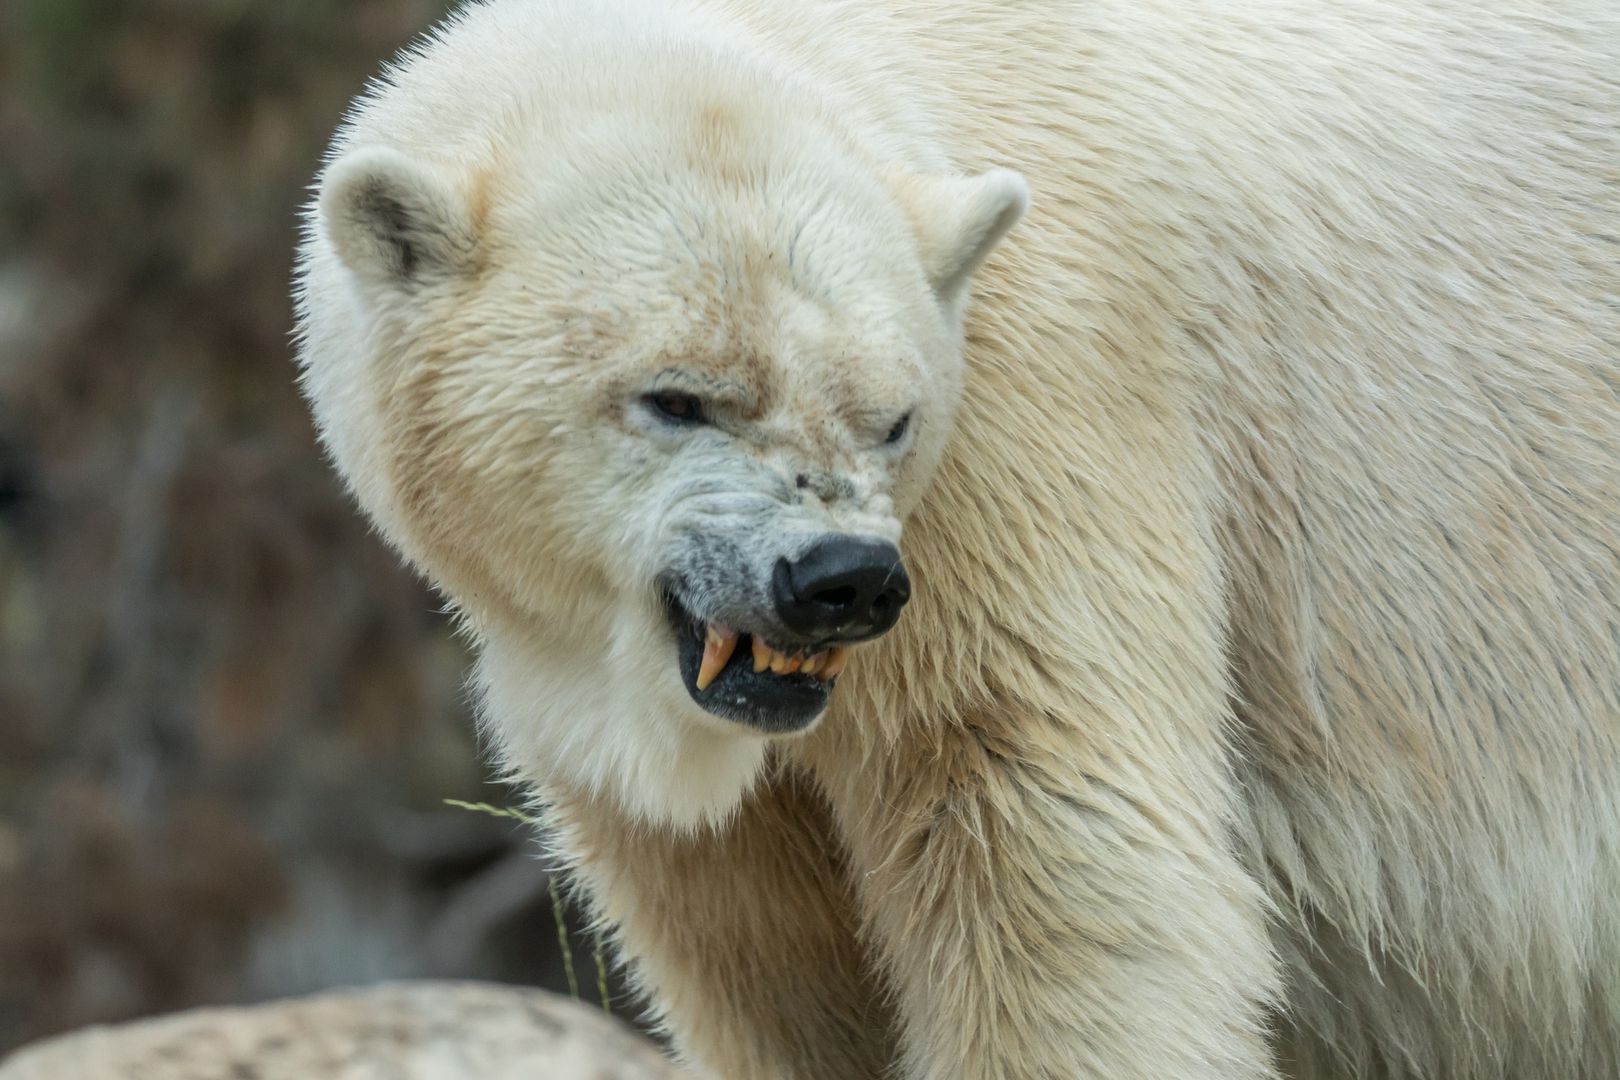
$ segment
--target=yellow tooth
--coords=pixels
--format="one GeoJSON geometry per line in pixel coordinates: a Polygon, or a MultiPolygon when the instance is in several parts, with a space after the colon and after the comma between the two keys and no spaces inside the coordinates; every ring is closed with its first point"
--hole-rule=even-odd
{"type": "Polygon", "coordinates": [[[805,659],[800,669],[801,673],[808,675],[815,675],[820,667],[826,662],[826,653],[816,653],[805,659]]]}
{"type": "Polygon", "coordinates": [[[734,653],[738,638],[737,634],[726,627],[712,623],[707,629],[704,651],[695,683],[699,691],[706,689],[719,674],[734,653]]]}
{"type": "Polygon", "coordinates": [[[771,664],[772,650],[757,636],[752,639],[753,669],[756,674],[764,672],[771,664]]]}
{"type": "Polygon", "coordinates": [[[827,654],[827,659],[818,672],[819,677],[824,680],[830,680],[838,676],[844,669],[848,662],[851,652],[850,647],[837,647],[830,650],[827,654]]]}
{"type": "Polygon", "coordinates": [[[789,658],[784,668],[784,674],[792,674],[798,671],[801,667],[804,661],[802,656],[795,655],[789,658]]]}
{"type": "Polygon", "coordinates": [[[770,662],[770,669],[773,674],[785,674],[789,658],[783,653],[772,650],[772,654],[770,662]]]}

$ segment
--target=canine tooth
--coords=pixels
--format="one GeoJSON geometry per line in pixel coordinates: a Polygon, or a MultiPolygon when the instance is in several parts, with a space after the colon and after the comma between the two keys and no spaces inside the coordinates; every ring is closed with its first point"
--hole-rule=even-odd
{"type": "Polygon", "coordinates": [[[728,662],[736,648],[738,635],[728,628],[718,624],[712,624],[707,628],[704,651],[695,683],[699,691],[706,689],[715,679],[728,662]]]}
{"type": "Polygon", "coordinates": [[[789,658],[784,654],[773,649],[770,664],[770,669],[773,674],[782,674],[786,673],[789,658]]]}
{"type": "Polygon", "coordinates": [[[820,667],[826,662],[826,654],[823,652],[813,654],[804,660],[800,669],[801,673],[808,675],[815,675],[820,667]]]}
{"type": "Polygon", "coordinates": [[[752,639],[753,669],[756,674],[764,672],[770,665],[773,651],[757,636],[752,639]]]}
{"type": "Polygon", "coordinates": [[[828,651],[826,661],[822,666],[818,674],[821,679],[830,680],[838,676],[844,669],[848,662],[851,652],[850,647],[837,647],[828,651]]]}

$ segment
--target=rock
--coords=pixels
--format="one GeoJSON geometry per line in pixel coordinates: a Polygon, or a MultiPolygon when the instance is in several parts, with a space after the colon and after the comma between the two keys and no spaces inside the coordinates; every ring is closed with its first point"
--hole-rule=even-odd
{"type": "Polygon", "coordinates": [[[90,1028],[26,1047],[0,1066],[0,1080],[692,1080],[692,1076],[665,1060],[654,1046],[599,1010],[536,990],[479,983],[413,982],[334,992],[249,1007],[201,1009],[124,1025],[90,1028]]]}

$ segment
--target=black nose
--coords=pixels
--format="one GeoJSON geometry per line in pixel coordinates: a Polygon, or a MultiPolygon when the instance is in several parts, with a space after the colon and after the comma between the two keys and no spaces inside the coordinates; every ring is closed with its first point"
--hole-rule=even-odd
{"type": "Polygon", "coordinates": [[[910,583],[895,545],[875,538],[834,535],[819,540],[795,560],[779,560],[774,570],[773,583],[777,613],[788,629],[810,638],[849,640],[878,636],[893,626],[910,595],[910,583]]]}

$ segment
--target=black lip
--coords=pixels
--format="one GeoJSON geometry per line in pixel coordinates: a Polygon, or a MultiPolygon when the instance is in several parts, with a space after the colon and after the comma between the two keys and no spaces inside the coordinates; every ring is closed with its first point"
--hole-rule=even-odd
{"type": "Polygon", "coordinates": [[[784,675],[753,672],[750,636],[745,630],[731,659],[708,687],[698,691],[696,681],[704,649],[705,624],[690,613],[672,592],[665,592],[665,607],[676,639],[678,668],[692,700],[711,714],[771,734],[787,734],[808,728],[824,711],[836,681],[798,674],[784,675]]]}

